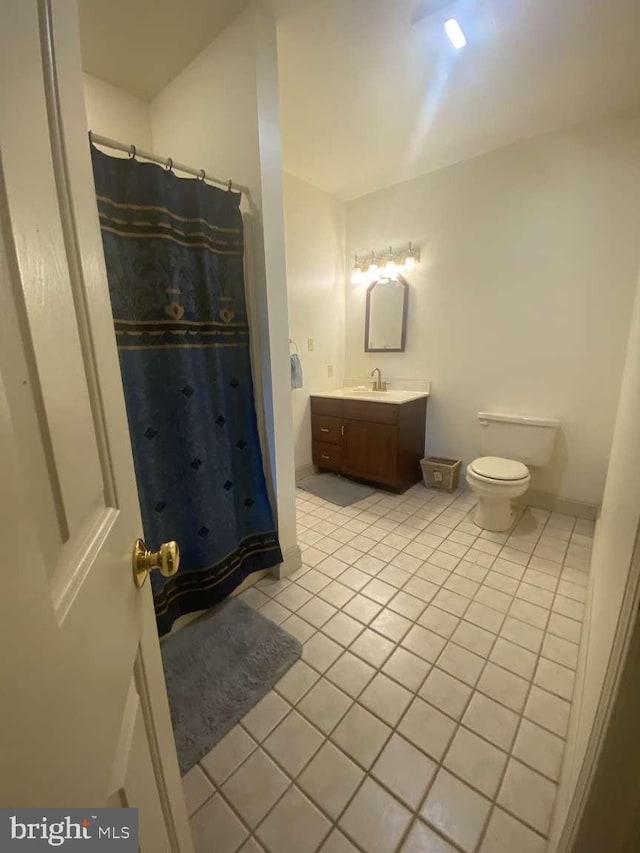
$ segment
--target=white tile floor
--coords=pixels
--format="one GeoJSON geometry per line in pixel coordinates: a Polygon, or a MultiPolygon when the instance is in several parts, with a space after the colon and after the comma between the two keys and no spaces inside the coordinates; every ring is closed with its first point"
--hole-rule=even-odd
{"type": "Polygon", "coordinates": [[[567,728],[583,618],[593,523],[536,509],[525,510],[510,533],[498,534],[480,530],[472,522],[473,498],[467,494],[446,496],[417,486],[402,496],[380,493],[345,509],[303,492],[298,493],[299,540],[303,546],[303,568],[286,580],[263,579],[241,597],[301,639],[304,655],[261,702],[183,779],[197,853],[310,853],[319,849],[325,853],[453,853],[543,853],[552,811],[567,728]]]}

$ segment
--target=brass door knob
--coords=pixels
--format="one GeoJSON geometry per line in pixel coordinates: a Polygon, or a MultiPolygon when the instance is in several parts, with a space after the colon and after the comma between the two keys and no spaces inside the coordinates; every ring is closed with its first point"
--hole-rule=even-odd
{"type": "Polygon", "coordinates": [[[132,562],[134,583],[138,587],[142,587],[145,582],[150,571],[158,568],[163,576],[170,577],[176,574],[179,568],[180,560],[180,553],[178,544],[173,540],[162,544],[156,552],[147,550],[145,543],[142,539],[137,539],[134,544],[132,562]]]}

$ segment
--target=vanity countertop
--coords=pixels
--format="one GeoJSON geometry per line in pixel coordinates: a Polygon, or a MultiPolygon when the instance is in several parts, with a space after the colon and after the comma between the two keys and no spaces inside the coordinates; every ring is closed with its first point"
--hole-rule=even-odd
{"type": "Polygon", "coordinates": [[[311,396],[325,398],[343,400],[354,400],[380,402],[390,404],[404,404],[422,398],[428,398],[430,393],[422,391],[409,391],[397,390],[377,391],[359,388],[342,388],[327,392],[312,393],[311,396]]]}

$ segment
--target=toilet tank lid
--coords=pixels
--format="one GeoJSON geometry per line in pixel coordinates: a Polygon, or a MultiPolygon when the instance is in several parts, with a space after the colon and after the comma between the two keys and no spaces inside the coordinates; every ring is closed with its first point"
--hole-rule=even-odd
{"type": "Polygon", "coordinates": [[[543,417],[491,412],[478,412],[478,419],[481,421],[495,421],[517,423],[528,425],[552,428],[558,428],[560,425],[560,419],[551,417],[543,417]]]}

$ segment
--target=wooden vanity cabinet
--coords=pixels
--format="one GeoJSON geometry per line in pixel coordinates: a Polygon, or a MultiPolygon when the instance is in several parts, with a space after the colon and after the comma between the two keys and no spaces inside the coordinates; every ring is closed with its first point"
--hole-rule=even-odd
{"type": "Polygon", "coordinates": [[[311,395],[312,442],[313,462],[321,471],[326,470],[385,485],[397,491],[404,491],[423,478],[419,463],[424,454],[427,397],[403,403],[389,403],[321,397],[311,395]]]}

